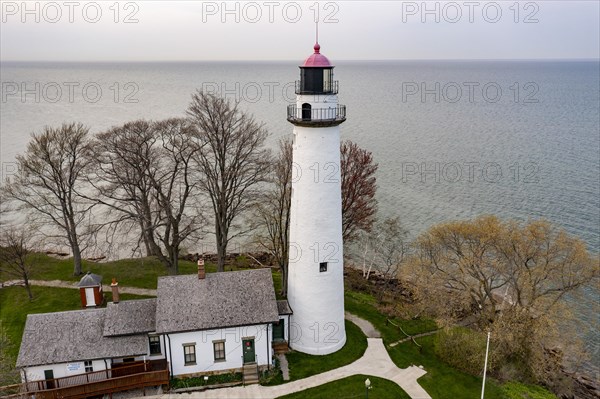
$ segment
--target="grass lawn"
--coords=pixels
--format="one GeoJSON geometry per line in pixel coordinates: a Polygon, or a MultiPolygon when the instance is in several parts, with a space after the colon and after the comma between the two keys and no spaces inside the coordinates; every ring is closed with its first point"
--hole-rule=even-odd
{"type": "Polygon", "coordinates": [[[391,381],[376,377],[364,375],[355,375],[346,378],[328,383],[323,385],[280,397],[279,399],[302,399],[306,398],[317,399],[329,399],[333,398],[340,399],[361,398],[365,397],[365,380],[368,378],[371,382],[371,388],[368,395],[372,399],[411,399],[398,385],[391,381]]]}
{"type": "Polygon", "coordinates": [[[359,328],[351,322],[346,320],[345,325],[347,338],[346,343],[342,349],[334,353],[323,356],[310,355],[298,352],[291,352],[285,355],[289,364],[290,380],[295,380],[300,379],[334,369],[349,364],[358,359],[363,355],[367,347],[367,341],[366,337],[359,328]]]}
{"type": "Polygon", "coordinates": [[[516,382],[508,382],[503,386],[505,394],[506,399],[558,399],[558,397],[551,392],[542,387],[536,386],[527,385],[516,382]]]}
{"type": "MultiPolygon", "coordinates": [[[[115,276],[121,286],[156,289],[157,283],[157,277],[168,274],[166,269],[156,258],[136,258],[100,263],[83,260],[82,269],[84,273],[90,271],[103,277],[103,283],[109,283],[115,276]]],[[[29,256],[32,266],[31,279],[48,280],[79,281],[81,277],[73,277],[73,258],[58,259],[42,254],[37,253],[29,256]]],[[[194,262],[179,261],[180,274],[189,274],[197,272],[197,266],[194,262]]],[[[214,271],[217,267],[213,264],[206,265],[208,271],[214,271]]],[[[2,280],[7,280],[8,276],[0,276],[2,280]]]]}
{"type": "MultiPolygon", "coordinates": [[[[390,348],[389,344],[406,337],[398,329],[390,324],[386,326],[386,317],[375,308],[373,299],[367,295],[347,291],[345,298],[346,310],[370,321],[382,333],[382,337],[391,358],[398,367],[405,368],[414,365],[422,365],[428,373],[417,381],[435,399],[458,398],[474,398],[480,396],[481,390],[482,378],[472,376],[454,369],[439,359],[434,353],[433,336],[429,336],[416,339],[422,347],[422,351],[410,341],[390,348]]],[[[395,320],[396,324],[400,323],[405,331],[410,334],[429,331],[436,327],[429,321],[403,321],[395,320]]],[[[486,399],[492,399],[505,398],[502,388],[494,381],[486,379],[486,399]]]]}
{"type": "MultiPolygon", "coordinates": [[[[2,349],[7,355],[16,360],[18,353],[27,315],[35,313],[43,313],[81,309],[81,302],[79,291],[74,289],[32,286],[33,300],[29,301],[26,291],[23,287],[9,287],[0,289],[0,326],[10,342],[8,346],[2,349]]],[[[145,298],[143,296],[139,296],[127,294],[120,294],[120,300],[145,298]]],[[[111,302],[112,298],[110,293],[105,293],[107,300],[111,302]]]]}

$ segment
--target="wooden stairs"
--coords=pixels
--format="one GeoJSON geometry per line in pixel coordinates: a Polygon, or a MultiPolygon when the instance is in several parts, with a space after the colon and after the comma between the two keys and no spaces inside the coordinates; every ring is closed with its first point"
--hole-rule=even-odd
{"type": "Polygon", "coordinates": [[[256,363],[247,363],[243,365],[243,381],[244,385],[254,384],[258,384],[259,380],[259,378],[258,367],[256,363]]]}
{"type": "Polygon", "coordinates": [[[289,347],[287,341],[275,341],[272,343],[272,347],[275,354],[281,354],[289,352],[289,347]]]}

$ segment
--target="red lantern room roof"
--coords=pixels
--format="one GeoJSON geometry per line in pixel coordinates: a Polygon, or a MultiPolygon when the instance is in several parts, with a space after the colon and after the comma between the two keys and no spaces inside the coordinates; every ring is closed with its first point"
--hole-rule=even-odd
{"type": "Polygon", "coordinates": [[[317,67],[321,68],[330,67],[334,67],[325,55],[320,54],[320,46],[317,42],[314,46],[314,53],[306,59],[301,67],[317,67]]]}

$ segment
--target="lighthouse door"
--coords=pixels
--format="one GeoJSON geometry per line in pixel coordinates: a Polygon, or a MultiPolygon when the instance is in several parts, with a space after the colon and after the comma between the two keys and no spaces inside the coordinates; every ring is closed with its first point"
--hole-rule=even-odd
{"type": "Polygon", "coordinates": [[[302,120],[307,120],[307,121],[311,120],[311,106],[309,103],[306,103],[302,104],[302,120]]]}
{"type": "Polygon", "coordinates": [[[242,340],[243,348],[243,358],[244,364],[248,363],[252,363],[256,361],[254,339],[244,339],[242,340]]]}

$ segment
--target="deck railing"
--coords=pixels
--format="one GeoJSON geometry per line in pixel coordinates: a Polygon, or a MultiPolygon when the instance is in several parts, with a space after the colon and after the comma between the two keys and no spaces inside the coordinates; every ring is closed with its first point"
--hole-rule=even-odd
{"type": "Polygon", "coordinates": [[[291,122],[303,122],[338,121],[342,121],[346,119],[346,106],[338,104],[336,107],[326,108],[306,108],[298,107],[294,104],[290,104],[287,109],[287,119],[291,122]]]}
{"type": "Polygon", "coordinates": [[[40,391],[23,393],[15,397],[23,398],[48,399],[80,399],[94,396],[98,396],[127,390],[143,388],[153,386],[165,385],[169,383],[169,373],[167,369],[160,371],[153,371],[136,374],[87,383],[82,385],[77,385],[60,388],[48,389],[40,391]]]}
{"type": "Polygon", "coordinates": [[[68,397],[70,392],[97,392],[77,387],[88,386],[101,390],[107,388],[121,390],[131,389],[130,384],[138,387],[167,384],[169,380],[168,365],[165,359],[143,361],[131,363],[115,364],[109,369],[59,378],[27,382],[20,385],[19,394],[13,397],[27,397],[35,395],[36,399],[41,398],[68,397]],[[54,391],[58,392],[57,396],[52,396],[54,391]],[[154,384],[157,380],[159,383],[154,384]]]}

